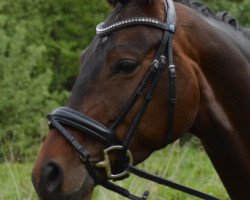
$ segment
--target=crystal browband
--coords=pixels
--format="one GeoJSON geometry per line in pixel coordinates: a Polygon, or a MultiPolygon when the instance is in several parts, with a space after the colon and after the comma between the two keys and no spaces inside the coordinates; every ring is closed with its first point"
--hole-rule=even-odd
{"type": "Polygon", "coordinates": [[[163,23],[155,19],[146,17],[135,17],[137,18],[132,18],[120,21],[117,22],[109,26],[105,27],[105,22],[100,23],[96,28],[96,33],[99,35],[106,35],[110,33],[121,29],[125,27],[137,25],[143,25],[156,27],[161,29],[171,31],[169,32],[174,32],[175,30],[175,24],[163,23]]]}

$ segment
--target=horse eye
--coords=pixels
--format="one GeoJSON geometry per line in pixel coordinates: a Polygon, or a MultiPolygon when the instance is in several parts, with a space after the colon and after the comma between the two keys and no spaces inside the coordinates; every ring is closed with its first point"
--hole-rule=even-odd
{"type": "Polygon", "coordinates": [[[120,61],[116,64],[116,65],[114,69],[114,73],[121,73],[126,74],[131,73],[135,70],[138,65],[138,63],[136,61],[132,60],[122,60],[120,61]]]}

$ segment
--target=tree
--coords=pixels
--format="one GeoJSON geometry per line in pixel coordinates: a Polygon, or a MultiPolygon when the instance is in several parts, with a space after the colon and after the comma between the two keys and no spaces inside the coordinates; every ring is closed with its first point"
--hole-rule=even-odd
{"type": "Polygon", "coordinates": [[[48,50],[43,43],[46,36],[46,31],[42,19],[39,15],[39,1],[18,0],[18,4],[15,0],[10,0],[6,1],[1,1],[0,8],[0,72],[0,141],[1,149],[0,158],[4,155],[16,160],[20,160],[27,156],[32,155],[40,141],[39,128],[46,123],[44,117],[46,110],[58,104],[50,99],[50,93],[48,89],[52,80],[52,74],[51,65],[46,58],[48,50]]]}
{"type": "Polygon", "coordinates": [[[54,1],[49,1],[44,4],[41,12],[45,20],[46,28],[49,32],[49,36],[46,42],[49,52],[49,60],[53,63],[54,79],[53,85],[51,85],[51,90],[71,90],[72,87],[79,69],[79,57],[81,53],[89,44],[95,34],[95,26],[104,20],[110,8],[105,0],[73,0],[52,0],[54,1]]]}
{"type": "Polygon", "coordinates": [[[37,148],[42,138],[47,133],[47,121],[44,115],[54,108],[64,103],[71,87],[78,72],[79,66],[79,57],[80,53],[89,43],[92,37],[95,33],[95,25],[103,20],[109,8],[105,1],[93,0],[55,0],[51,1],[35,0],[2,0],[0,3],[0,108],[0,161],[3,156],[12,157],[13,160],[22,160],[35,154],[37,148]]]}

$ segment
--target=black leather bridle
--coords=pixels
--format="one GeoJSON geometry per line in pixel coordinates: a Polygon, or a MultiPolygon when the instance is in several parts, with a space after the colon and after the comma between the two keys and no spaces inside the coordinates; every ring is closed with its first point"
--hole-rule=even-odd
{"type": "Polygon", "coordinates": [[[173,141],[172,131],[174,122],[176,98],[175,80],[176,76],[175,66],[173,63],[172,42],[172,38],[175,31],[175,26],[176,16],[174,4],[172,0],[165,0],[166,22],[161,22],[155,19],[144,17],[136,17],[120,21],[107,27],[104,23],[99,24],[96,29],[97,33],[100,37],[106,36],[116,31],[132,26],[149,26],[163,30],[163,36],[157,53],[154,60],[151,64],[148,72],[137,88],[127,104],[111,127],[109,128],[103,125],[87,116],[68,107],[61,107],[48,114],[49,126],[58,130],[64,137],[78,152],[89,173],[97,185],[101,185],[106,188],[133,200],[146,200],[149,194],[146,190],[141,198],[132,194],[127,190],[109,181],[110,180],[116,180],[125,178],[131,173],[143,178],[156,182],[163,185],[168,186],[192,195],[204,199],[216,200],[217,198],[211,196],[153,175],[147,173],[134,167],[132,155],[129,150],[129,146],[137,127],[147,107],[152,99],[155,89],[160,78],[161,73],[168,65],[168,116],[166,140],[165,143],[167,144],[173,141]],[[91,156],[87,150],[80,144],[74,138],[63,126],[68,126],[76,129],[92,137],[101,142],[108,148],[104,150],[104,160],[94,165],[90,161],[91,156]],[[128,131],[124,141],[119,141],[115,133],[116,129],[122,122],[135,104],[138,98],[143,94],[147,90],[144,100],[128,131]],[[118,153],[122,163],[120,172],[117,174],[112,174],[109,155],[111,153],[118,153]],[[106,179],[101,181],[96,172],[97,168],[104,168],[106,171],[106,179]],[[167,59],[165,56],[167,53],[167,59]]]}

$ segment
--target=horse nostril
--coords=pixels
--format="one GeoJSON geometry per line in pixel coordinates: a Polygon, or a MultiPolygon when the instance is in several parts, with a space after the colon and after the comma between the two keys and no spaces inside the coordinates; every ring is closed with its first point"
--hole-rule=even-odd
{"type": "Polygon", "coordinates": [[[43,183],[46,190],[51,193],[58,189],[62,184],[63,182],[63,173],[61,167],[57,164],[53,162],[49,162],[43,167],[42,172],[42,183],[43,183]]]}

